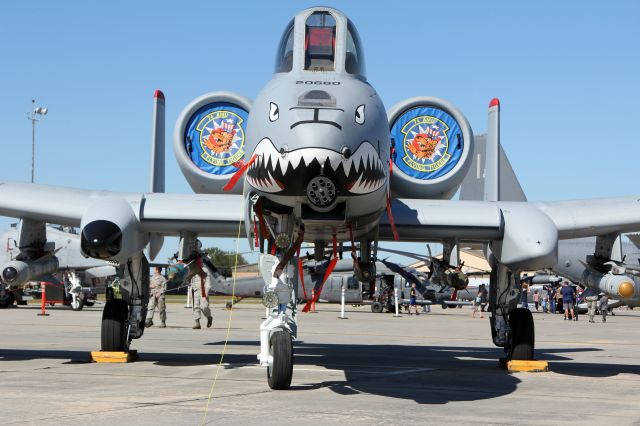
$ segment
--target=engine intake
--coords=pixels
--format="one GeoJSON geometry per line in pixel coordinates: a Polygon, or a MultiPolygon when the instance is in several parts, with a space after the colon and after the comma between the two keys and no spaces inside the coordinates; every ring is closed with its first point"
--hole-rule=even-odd
{"type": "Polygon", "coordinates": [[[464,115],[454,106],[443,100],[432,97],[417,97],[400,102],[389,111],[389,123],[391,135],[393,171],[391,177],[391,190],[395,197],[413,198],[450,199],[458,189],[470,167],[473,148],[473,134],[470,126],[464,115]]]}
{"type": "Polygon", "coordinates": [[[102,259],[107,259],[116,256],[120,251],[122,247],[122,231],[119,226],[112,222],[107,220],[96,220],[84,226],[81,233],[81,250],[87,255],[93,258],[102,259]]]}
{"type": "Polygon", "coordinates": [[[80,241],[80,248],[83,254],[89,257],[106,260],[112,260],[122,264],[142,251],[150,241],[149,233],[140,229],[140,222],[134,210],[144,203],[144,198],[129,199],[119,195],[107,193],[95,198],[94,202],[89,206],[83,215],[81,222],[80,241]]]}
{"type": "MultiPolygon", "coordinates": [[[[226,92],[213,92],[194,99],[181,113],[176,123],[173,139],[174,152],[181,170],[194,192],[201,193],[223,193],[223,188],[234,173],[248,161],[246,150],[246,126],[251,104],[250,100],[237,94],[226,92]]],[[[229,193],[242,193],[242,186],[238,185],[229,193]]]]}

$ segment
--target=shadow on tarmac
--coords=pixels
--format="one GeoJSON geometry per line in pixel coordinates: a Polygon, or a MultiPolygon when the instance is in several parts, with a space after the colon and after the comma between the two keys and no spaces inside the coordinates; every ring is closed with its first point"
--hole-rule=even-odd
{"type": "MultiPolygon", "coordinates": [[[[517,376],[508,374],[498,367],[498,359],[504,354],[501,348],[488,348],[449,346],[370,345],[352,344],[319,344],[296,341],[294,345],[295,367],[344,371],[345,379],[302,384],[294,371],[294,385],[290,389],[299,391],[328,388],[339,394],[348,395],[363,393],[412,400],[421,404],[442,404],[453,401],[470,401],[494,398],[512,393],[521,381],[517,376]]],[[[624,373],[640,374],[640,366],[618,364],[572,363],[571,353],[602,351],[596,348],[556,348],[536,351],[536,358],[549,361],[551,371],[561,374],[585,377],[606,377],[624,373]]],[[[65,364],[88,362],[88,353],[81,351],[0,349],[0,360],[69,359],[65,364]]],[[[140,352],[140,360],[162,366],[212,365],[219,362],[219,355],[216,354],[157,353],[140,352]]],[[[248,354],[226,354],[224,358],[225,368],[230,369],[256,365],[256,354],[260,343],[256,341],[231,341],[229,345],[254,347],[248,354]]],[[[221,348],[224,342],[210,342],[209,344],[221,348]]],[[[313,379],[322,375],[312,374],[313,379]]]]}

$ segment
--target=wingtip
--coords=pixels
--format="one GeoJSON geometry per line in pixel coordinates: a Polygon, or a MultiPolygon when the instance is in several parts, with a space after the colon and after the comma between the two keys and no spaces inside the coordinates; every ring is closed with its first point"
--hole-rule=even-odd
{"type": "Polygon", "coordinates": [[[162,91],[160,90],[155,90],[154,97],[154,98],[159,99],[164,101],[165,99],[165,97],[162,91]]]}
{"type": "Polygon", "coordinates": [[[494,98],[490,101],[489,108],[496,107],[500,107],[500,102],[498,98],[494,98]]]}

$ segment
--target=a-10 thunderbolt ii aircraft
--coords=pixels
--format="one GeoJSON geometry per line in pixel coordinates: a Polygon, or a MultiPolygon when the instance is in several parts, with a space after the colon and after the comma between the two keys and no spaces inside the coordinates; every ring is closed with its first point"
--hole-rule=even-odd
{"type": "Polygon", "coordinates": [[[14,293],[31,281],[46,281],[63,286],[70,297],[70,306],[75,310],[81,310],[85,301],[82,283],[86,283],[94,279],[102,279],[115,275],[116,267],[103,260],[81,256],[79,234],[71,229],[63,229],[47,226],[42,221],[37,224],[24,220],[0,235],[1,246],[0,253],[0,307],[8,307],[16,300],[14,293]],[[61,281],[53,275],[61,271],[64,277],[61,281]],[[25,228],[30,229],[30,233],[26,232],[25,228]]]}
{"type": "MultiPolygon", "coordinates": [[[[107,301],[103,316],[103,350],[127,350],[131,339],[142,337],[148,293],[148,262],[143,252],[147,245],[152,259],[158,252],[164,235],[181,235],[180,258],[190,257],[196,236],[237,237],[241,219],[246,237],[260,248],[262,270],[270,270],[268,286],[273,314],[261,324],[259,364],[266,367],[269,386],[277,390],[289,388],[293,371],[292,337],[296,337],[298,311],[291,290],[296,277],[294,255],[303,240],[331,247],[335,253],[340,242],[352,243],[355,274],[365,282],[375,275],[376,248],[379,240],[443,241],[446,262],[455,269],[460,241],[485,242],[491,254],[491,331],[494,344],[502,346],[510,359],[533,359],[534,327],[530,311],[516,308],[519,270],[548,268],[557,262],[557,240],[640,230],[640,196],[593,200],[546,202],[498,202],[499,177],[487,167],[487,201],[450,201],[469,169],[474,137],[465,116],[449,102],[430,97],[411,98],[386,111],[380,97],[366,78],[363,50],[354,24],[338,10],[316,6],[298,13],[285,29],[276,53],[276,72],[254,101],[228,92],[209,93],[193,101],[180,113],[174,133],[174,150],[180,167],[196,194],[134,193],[104,192],[11,182],[0,182],[0,214],[38,221],[80,226],[82,252],[91,257],[116,261],[120,264],[122,298],[107,301]]],[[[491,102],[486,160],[493,164],[499,160],[497,100],[491,102]]],[[[156,108],[156,142],[164,133],[163,106],[156,108]]]]}

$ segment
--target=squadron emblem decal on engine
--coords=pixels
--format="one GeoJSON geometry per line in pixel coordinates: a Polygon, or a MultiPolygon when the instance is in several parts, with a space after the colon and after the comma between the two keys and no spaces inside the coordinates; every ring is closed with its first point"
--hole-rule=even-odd
{"type": "Polygon", "coordinates": [[[225,103],[218,103],[205,106],[192,116],[186,129],[185,142],[192,161],[202,170],[209,173],[220,175],[234,174],[244,163],[245,151],[245,133],[244,124],[248,116],[247,112],[233,105],[225,103]]]}
{"type": "Polygon", "coordinates": [[[217,166],[222,167],[231,165],[239,161],[244,155],[243,147],[244,145],[244,132],[241,126],[242,118],[232,112],[223,110],[219,110],[211,113],[202,118],[196,127],[200,134],[200,143],[202,150],[201,158],[208,163],[217,166]]]}
{"type": "Polygon", "coordinates": [[[448,145],[448,139],[447,132],[449,129],[445,123],[432,116],[419,116],[409,121],[401,130],[404,136],[403,143],[405,155],[402,160],[410,167],[415,170],[423,172],[429,172],[434,171],[444,166],[451,156],[447,151],[448,145]]]}
{"type": "Polygon", "coordinates": [[[426,180],[441,177],[453,169],[458,162],[463,150],[463,142],[460,127],[456,121],[446,112],[438,108],[425,106],[411,109],[402,114],[393,124],[391,130],[391,135],[394,142],[394,164],[406,174],[415,178],[426,180]]]}

